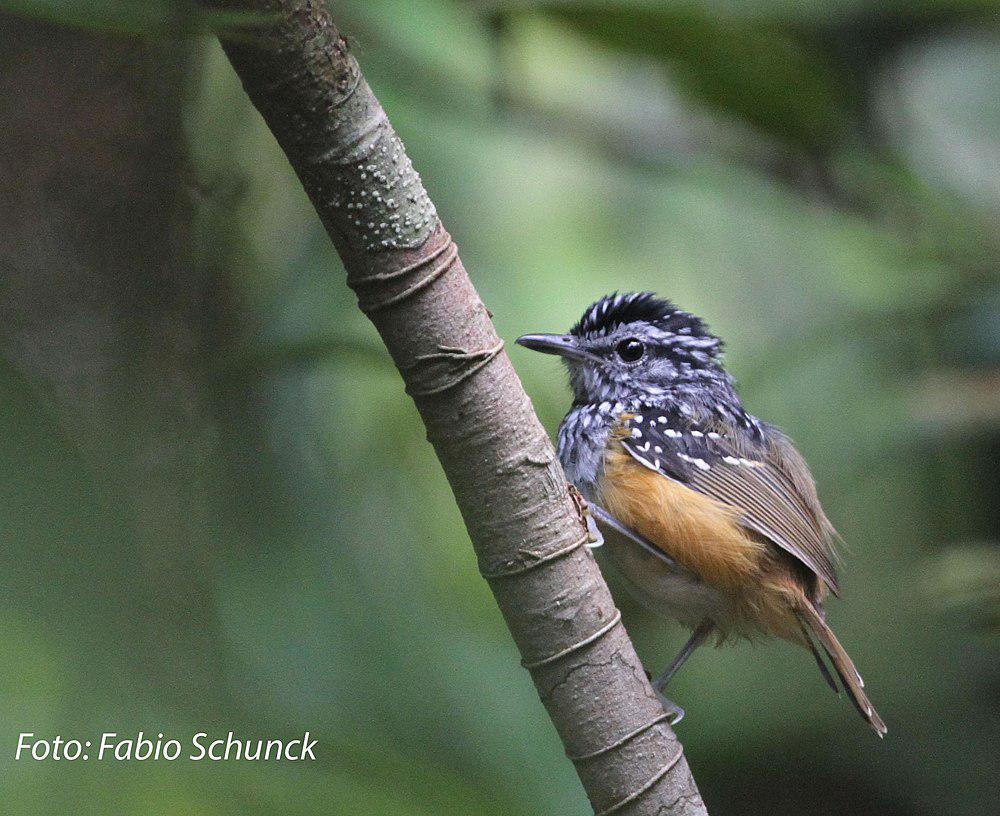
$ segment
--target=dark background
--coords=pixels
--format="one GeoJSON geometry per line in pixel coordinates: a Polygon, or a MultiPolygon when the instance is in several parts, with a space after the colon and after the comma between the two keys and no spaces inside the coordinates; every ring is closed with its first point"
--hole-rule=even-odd
{"type": "MultiPolygon", "coordinates": [[[[451,495],[394,369],[344,283],[344,274],[300,188],[205,27],[229,23],[172,2],[1,0],[0,44],[0,809],[5,814],[584,814],[587,805],[476,566],[451,495]],[[315,764],[12,762],[18,731],[82,738],[141,730],[187,739],[198,730],[290,739],[306,728],[321,740],[315,764]]],[[[711,814],[988,814],[997,812],[1000,384],[1000,42],[996,4],[986,0],[657,2],[457,2],[445,0],[337,0],[331,6],[423,177],[502,335],[565,330],[589,302],[612,289],[653,289],[705,317],[729,343],[728,360],[751,410],[786,428],[812,463],[828,513],[846,538],[845,603],[832,604],[829,619],[861,669],[890,731],[884,743],[824,687],[809,654],[779,642],[699,652],[670,688],[689,714],[678,730],[711,814]]],[[[554,431],[569,399],[558,362],[508,345],[544,423],[554,431]]],[[[659,670],[686,636],[620,597],[627,625],[650,669],[659,670]]]]}

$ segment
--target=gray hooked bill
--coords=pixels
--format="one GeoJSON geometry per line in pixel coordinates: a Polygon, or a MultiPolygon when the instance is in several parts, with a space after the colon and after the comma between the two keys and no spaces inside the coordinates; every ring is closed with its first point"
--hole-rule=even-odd
{"type": "Polygon", "coordinates": [[[572,359],[595,359],[593,355],[583,348],[579,339],[572,335],[542,334],[528,334],[517,338],[516,343],[530,349],[544,353],[556,355],[572,359]]]}

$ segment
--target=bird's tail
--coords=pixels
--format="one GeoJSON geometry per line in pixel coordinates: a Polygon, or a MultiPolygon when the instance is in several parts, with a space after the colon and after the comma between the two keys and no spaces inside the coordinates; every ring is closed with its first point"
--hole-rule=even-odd
{"type": "MultiPolygon", "coordinates": [[[[887,727],[871,703],[864,691],[864,683],[852,660],[814,606],[804,597],[798,607],[798,616],[805,629],[816,637],[829,658],[853,704],[879,737],[883,738],[887,731],[887,727]]],[[[817,661],[823,664],[817,652],[817,661]]]]}

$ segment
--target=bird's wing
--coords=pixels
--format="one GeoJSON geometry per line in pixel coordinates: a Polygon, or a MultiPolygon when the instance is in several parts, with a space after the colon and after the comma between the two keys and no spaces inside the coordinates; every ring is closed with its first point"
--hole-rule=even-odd
{"type": "Polygon", "coordinates": [[[776,430],[768,427],[756,442],[739,439],[720,428],[694,423],[688,417],[655,410],[623,415],[619,437],[627,452],[641,464],[739,511],[742,524],[797,559],[819,577],[834,594],[839,594],[833,546],[836,533],[821,509],[808,468],[789,440],[776,430]]]}

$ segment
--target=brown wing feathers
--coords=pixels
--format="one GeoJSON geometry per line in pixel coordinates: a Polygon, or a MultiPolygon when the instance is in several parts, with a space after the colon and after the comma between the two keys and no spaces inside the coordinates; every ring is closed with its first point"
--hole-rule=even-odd
{"type": "Polygon", "coordinates": [[[778,546],[798,559],[821,578],[836,595],[840,592],[833,563],[831,543],[816,521],[806,516],[802,498],[794,489],[788,479],[766,460],[755,464],[729,465],[725,463],[692,474],[689,485],[696,490],[742,510],[742,522],[750,529],[766,537],[778,546]]]}
{"type": "MultiPolygon", "coordinates": [[[[823,512],[808,468],[788,438],[766,425],[756,439],[749,430],[736,441],[718,428],[700,427],[685,417],[661,415],[658,411],[646,416],[625,416],[621,432],[615,437],[634,459],[644,466],[650,479],[655,473],[733,509],[741,525],[795,558],[838,595],[839,591],[834,564],[836,556],[832,544],[838,535],[823,512]]],[[[774,629],[778,633],[792,617],[790,639],[800,640],[812,652],[826,682],[836,691],[837,687],[815,643],[821,645],[854,705],[881,738],[887,729],[865,693],[862,680],[852,661],[824,620],[819,602],[825,593],[818,589],[810,591],[789,577],[776,583],[777,595],[787,599],[777,611],[774,629]]],[[[634,495],[631,499],[641,507],[642,497],[634,495]]],[[[622,508],[638,516],[636,509],[622,508]]],[[[675,556],[683,560],[684,552],[675,556]]]]}
{"type": "Polygon", "coordinates": [[[797,559],[820,578],[835,594],[839,594],[834,560],[833,541],[835,532],[823,513],[808,469],[787,438],[771,428],[757,440],[749,433],[736,437],[731,433],[720,433],[709,426],[700,427],[684,417],[659,415],[655,412],[646,416],[628,415],[621,435],[622,443],[631,455],[649,468],[739,511],[742,524],[797,559]]]}

